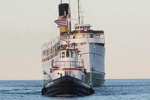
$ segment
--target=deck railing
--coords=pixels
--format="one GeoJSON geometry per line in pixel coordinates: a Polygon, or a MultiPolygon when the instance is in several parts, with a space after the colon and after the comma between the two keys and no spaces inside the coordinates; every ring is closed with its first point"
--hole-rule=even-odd
{"type": "Polygon", "coordinates": [[[82,68],[83,67],[83,63],[82,63],[78,61],[55,61],[53,67],[59,68],[63,67],[64,68],[82,68]]]}

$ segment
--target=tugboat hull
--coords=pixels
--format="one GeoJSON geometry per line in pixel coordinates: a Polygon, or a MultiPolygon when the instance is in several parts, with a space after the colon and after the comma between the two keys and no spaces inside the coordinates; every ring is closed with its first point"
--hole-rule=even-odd
{"type": "Polygon", "coordinates": [[[82,81],[73,77],[69,76],[64,76],[62,77],[52,81],[43,88],[41,92],[42,92],[42,95],[50,96],[51,97],[66,96],[85,96],[90,95],[94,93],[94,90],[88,85],[82,81]]]}

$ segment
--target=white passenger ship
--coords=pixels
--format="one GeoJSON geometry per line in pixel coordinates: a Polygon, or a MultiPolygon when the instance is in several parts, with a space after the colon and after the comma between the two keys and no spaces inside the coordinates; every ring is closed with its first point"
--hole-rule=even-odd
{"type": "Polygon", "coordinates": [[[71,16],[70,7],[68,3],[62,3],[62,1],[59,5],[59,19],[54,22],[58,24],[58,25],[60,32],[60,36],[59,36],[50,42],[43,44],[42,49],[42,62],[43,70],[44,82],[44,86],[42,90],[42,95],[53,96],[67,95],[74,96],[82,96],[89,95],[94,93],[94,91],[92,87],[100,86],[104,86],[105,76],[104,64],[105,52],[105,46],[104,48],[105,43],[104,34],[103,30],[93,30],[91,29],[91,25],[87,24],[85,25],[80,23],[80,11],[79,0],[78,1],[78,24],[75,25],[75,29],[71,31],[71,16]]]}

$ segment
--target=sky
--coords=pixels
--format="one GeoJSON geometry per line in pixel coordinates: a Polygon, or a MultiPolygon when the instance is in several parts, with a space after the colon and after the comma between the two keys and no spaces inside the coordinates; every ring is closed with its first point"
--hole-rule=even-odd
{"type": "MultiPolygon", "coordinates": [[[[105,41],[106,43],[105,48],[106,48],[105,65],[106,79],[125,79],[150,78],[150,15],[150,0],[81,0],[81,15],[84,16],[84,24],[91,24],[93,29],[104,30],[105,34],[105,41]]],[[[42,44],[49,41],[60,34],[59,33],[57,26],[54,22],[58,17],[58,9],[57,5],[61,2],[58,0],[0,0],[0,80],[41,80],[42,78],[41,48],[42,44]]],[[[73,21],[75,24],[77,12],[76,7],[76,0],[71,0],[71,5],[72,11],[73,21]]],[[[62,0],[67,2],[69,0],[62,0]]]]}

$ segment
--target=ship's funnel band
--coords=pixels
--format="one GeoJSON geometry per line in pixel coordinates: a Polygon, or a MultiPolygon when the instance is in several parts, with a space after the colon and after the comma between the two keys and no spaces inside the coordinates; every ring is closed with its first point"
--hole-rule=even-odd
{"type": "Polygon", "coordinates": [[[67,16],[68,14],[69,4],[65,3],[63,3],[59,5],[59,16],[67,16]]]}

